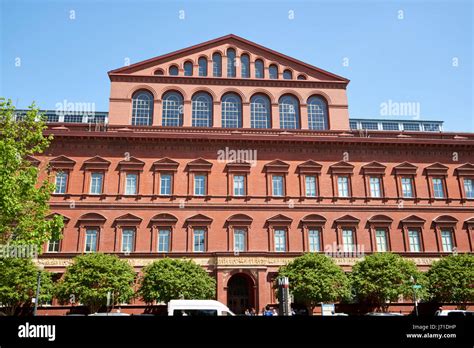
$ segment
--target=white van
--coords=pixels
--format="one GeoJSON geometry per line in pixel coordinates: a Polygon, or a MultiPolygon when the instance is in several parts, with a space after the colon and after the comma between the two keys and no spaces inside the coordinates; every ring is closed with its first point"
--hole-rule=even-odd
{"type": "Polygon", "coordinates": [[[171,316],[236,316],[228,307],[221,303],[217,301],[213,300],[171,300],[168,304],[168,315],[171,316]]]}

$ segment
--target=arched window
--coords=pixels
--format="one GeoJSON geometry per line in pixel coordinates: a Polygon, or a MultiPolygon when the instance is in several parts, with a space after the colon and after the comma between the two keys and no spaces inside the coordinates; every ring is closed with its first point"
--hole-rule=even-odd
{"type": "Polygon", "coordinates": [[[269,98],[265,95],[261,94],[258,94],[251,97],[250,109],[251,113],[251,128],[270,128],[271,122],[271,106],[269,98]]]}
{"type": "Polygon", "coordinates": [[[306,76],[302,75],[298,75],[297,79],[300,80],[306,80],[306,76]]]}
{"type": "Polygon", "coordinates": [[[199,76],[207,76],[207,67],[208,69],[207,62],[207,58],[203,57],[202,57],[198,59],[199,71],[199,76]]]}
{"type": "Polygon", "coordinates": [[[309,129],[316,130],[323,130],[328,129],[328,120],[327,103],[322,97],[318,96],[313,96],[308,99],[307,103],[308,115],[308,125],[309,129]]]}
{"type": "Polygon", "coordinates": [[[285,95],[280,98],[279,102],[280,124],[280,129],[300,129],[299,122],[299,103],[296,97],[289,95],[285,95]]]}
{"type": "Polygon", "coordinates": [[[193,63],[189,61],[188,61],[184,63],[184,76],[192,76],[193,74],[193,63]]]}
{"type": "Polygon", "coordinates": [[[244,78],[249,78],[250,76],[250,59],[248,55],[246,54],[245,54],[241,56],[241,77],[244,78]]]}
{"type": "Polygon", "coordinates": [[[153,96],[150,92],[145,90],[142,90],[135,93],[132,98],[132,125],[151,125],[153,116],[153,96]]]}
{"type": "Polygon", "coordinates": [[[179,71],[178,67],[174,65],[169,68],[169,75],[176,76],[178,75],[179,71]]]}
{"type": "Polygon", "coordinates": [[[158,76],[164,75],[164,71],[161,69],[157,69],[154,73],[154,75],[160,75],[158,76]]]}
{"type": "Polygon", "coordinates": [[[192,100],[192,127],[212,127],[212,118],[213,102],[212,97],[208,94],[204,92],[200,92],[193,95],[192,100]]]}
{"type": "Polygon", "coordinates": [[[217,53],[214,53],[212,58],[213,60],[213,76],[216,77],[221,77],[222,75],[222,58],[221,54],[217,53]]]}
{"type": "Polygon", "coordinates": [[[235,77],[236,75],[236,54],[234,49],[230,48],[227,51],[227,77],[235,77]]]}
{"type": "Polygon", "coordinates": [[[284,70],[283,75],[283,79],[292,79],[292,72],[289,70],[284,70]]]}
{"type": "Polygon", "coordinates": [[[258,78],[264,78],[264,64],[262,60],[259,59],[255,61],[255,77],[258,78]]]}
{"type": "Polygon", "coordinates": [[[222,113],[222,128],[238,128],[242,127],[242,114],[241,105],[242,105],[240,96],[234,93],[228,93],[222,97],[221,103],[222,113]]]}
{"type": "Polygon", "coordinates": [[[173,91],[165,93],[162,99],[163,106],[162,119],[162,126],[183,126],[183,99],[182,95],[173,91]]]}
{"type": "Polygon", "coordinates": [[[276,65],[270,65],[269,70],[269,75],[270,79],[278,79],[278,69],[276,65]]]}

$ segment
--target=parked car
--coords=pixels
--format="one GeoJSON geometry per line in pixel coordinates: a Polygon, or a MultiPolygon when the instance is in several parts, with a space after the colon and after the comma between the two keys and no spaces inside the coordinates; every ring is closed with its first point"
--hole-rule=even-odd
{"type": "Polygon", "coordinates": [[[449,317],[456,316],[456,317],[463,316],[474,316],[474,311],[462,310],[438,310],[435,314],[435,316],[451,316],[449,317]]]}
{"type": "Polygon", "coordinates": [[[404,315],[400,313],[390,312],[371,312],[364,314],[367,316],[402,316],[404,315]]]}
{"type": "Polygon", "coordinates": [[[236,316],[228,307],[221,303],[217,301],[213,300],[171,300],[168,304],[168,315],[171,316],[236,316]]]}

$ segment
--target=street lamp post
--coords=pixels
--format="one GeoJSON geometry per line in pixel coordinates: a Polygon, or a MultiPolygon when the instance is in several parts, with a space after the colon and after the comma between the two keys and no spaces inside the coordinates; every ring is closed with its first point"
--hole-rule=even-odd
{"type": "Polygon", "coordinates": [[[38,265],[38,269],[37,284],[35,300],[34,311],[34,316],[37,316],[37,309],[39,300],[39,296],[41,284],[41,274],[44,269],[44,265],[40,265],[42,264],[38,265]]]}
{"type": "Polygon", "coordinates": [[[417,299],[416,290],[419,286],[415,284],[415,280],[413,276],[411,276],[410,279],[413,284],[412,288],[413,288],[414,301],[415,307],[415,311],[417,317],[418,315],[418,304],[417,299]]]}

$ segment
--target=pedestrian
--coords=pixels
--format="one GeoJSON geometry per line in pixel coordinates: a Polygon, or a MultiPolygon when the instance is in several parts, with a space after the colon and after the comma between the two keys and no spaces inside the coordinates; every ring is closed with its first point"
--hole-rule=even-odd
{"type": "Polygon", "coordinates": [[[250,312],[249,309],[246,309],[244,313],[246,317],[247,316],[250,316],[250,312]]]}
{"type": "Polygon", "coordinates": [[[256,316],[257,314],[255,308],[252,307],[250,311],[250,315],[252,316],[256,316]]]}
{"type": "Polygon", "coordinates": [[[278,316],[279,315],[277,310],[275,309],[277,308],[273,308],[272,313],[273,316],[278,316]]]}
{"type": "Polygon", "coordinates": [[[269,306],[267,305],[265,308],[264,312],[263,313],[264,316],[273,316],[273,312],[271,311],[269,306]]]}

